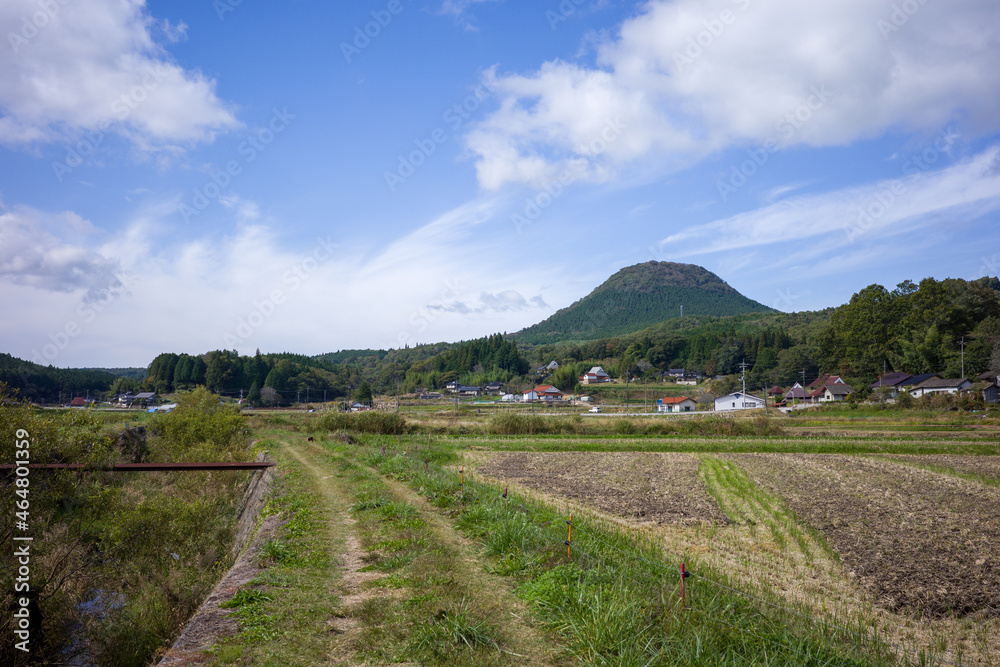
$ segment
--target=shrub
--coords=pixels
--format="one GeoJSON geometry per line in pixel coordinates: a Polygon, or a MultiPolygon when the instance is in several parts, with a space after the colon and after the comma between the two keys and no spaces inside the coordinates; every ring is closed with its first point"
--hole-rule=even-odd
{"type": "Polygon", "coordinates": [[[625,418],[615,419],[613,428],[615,433],[623,435],[633,435],[637,433],[638,429],[634,422],[625,418]]]}
{"type": "Polygon", "coordinates": [[[380,435],[401,435],[407,433],[409,427],[404,417],[395,412],[375,411],[366,411],[357,413],[330,412],[322,416],[317,422],[317,426],[320,430],[333,431],[341,431],[345,430],[380,435]]]}
{"type": "Polygon", "coordinates": [[[547,419],[536,415],[509,413],[504,413],[491,416],[488,429],[490,433],[502,435],[529,435],[553,432],[553,426],[547,419]]]}

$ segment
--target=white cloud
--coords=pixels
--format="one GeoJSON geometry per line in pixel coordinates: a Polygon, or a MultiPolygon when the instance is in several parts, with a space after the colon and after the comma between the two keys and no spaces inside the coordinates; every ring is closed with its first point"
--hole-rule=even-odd
{"type": "Polygon", "coordinates": [[[596,161],[607,169],[593,170],[595,178],[611,178],[618,169],[642,159],[661,168],[683,166],[726,146],[760,144],[772,139],[779,145],[839,146],[895,128],[927,128],[961,118],[973,132],[995,130],[1000,110],[1000,67],[1000,41],[995,27],[1000,21],[1000,6],[990,0],[896,3],[889,0],[850,0],[819,4],[780,0],[650,0],[639,15],[624,22],[617,37],[600,45],[596,68],[552,60],[531,73],[497,76],[494,83],[501,106],[468,133],[467,145],[476,156],[480,186],[491,191],[510,183],[539,183],[572,159],[588,155],[584,149],[609,118],[620,118],[627,129],[596,161]],[[901,5],[916,9],[904,14],[901,5]]]}
{"type": "Polygon", "coordinates": [[[92,299],[104,289],[117,294],[123,290],[121,267],[116,260],[106,257],[82,244],[66,241],[56,236],[87,237],[95,231],[89,222],[70,212],[54,215],[47,215],[26,207],[16,207],[0,214],[0,279],[9,283],[58,292],[83,292],[85,299],[92,299]]]}
{"type": "Polygon", "coordinates": [[[504,0],[443,0],[438,13],[444,15],[452,16],[457,22],[467,30],[474,31],[479,30],[470,14],[469,9],[479,4],[501,2],[504,0]]]}
{"type": "Polygon", "coordinates": [[[504,290],[496,293],[482,291],[477,300],[465,301],[456,300],[449,303],[435,304],[430,306],[430,310],[439,310],[445,312],[456,312],[464,315],[473,314],[480,314],[488,312],[497,313],[515,312],[530,309],[548,309],[549,307],[541,296],[535,296],[527,300],[521,293],[515,290],[504,290]]]}
{"type": "Polygon", "coordinates": [[[215,94],[215,82],[196,71],[186,70],[175,63],[153,37],[151,31],[161,33],[167,41],[183,40],[188,26],[151,19],[142,0],[104,0],[40,3],[29,0],[10,0],[0,4],[0,31],[9,43],[0,48],[0,143],[12,146],[71,139],[85,132],[119,132],[141,150],[179,149],[196,142],[211,141],[216,133],[239,126],[232,112],[215,94]]]}

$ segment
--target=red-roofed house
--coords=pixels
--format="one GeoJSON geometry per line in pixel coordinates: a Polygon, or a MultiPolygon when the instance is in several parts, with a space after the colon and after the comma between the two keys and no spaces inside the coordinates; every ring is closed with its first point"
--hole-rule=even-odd
{"type": "Polygon", "coordinates": [[[696,410],[696,404],[694,400],[684,395],[679,397],[668,397],[657,400],[657,412],[690,412],[696,410]]]}
{"type": "Polygon", "coordinates": [[[563,396],[562,392],[553,386],[551,385],[539,385],[534,388],[533,391],[539,399],[547,401],[557,400],[561,400],[563,396]]]}

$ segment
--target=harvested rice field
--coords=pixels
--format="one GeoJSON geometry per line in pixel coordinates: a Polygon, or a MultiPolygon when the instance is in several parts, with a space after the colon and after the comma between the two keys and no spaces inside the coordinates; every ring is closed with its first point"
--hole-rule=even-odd
{"type": "Polygon", "coordinates": [[[810,609],[812,613],[846,626],[880,628],[885,637],[912,654],[929,645],[948,661],[974,665],[1000,664],[1000,612],[1000,457],[947,455],[853,456],[838,454],[702,454],[634,452],[509,452],[492,455],[477,452],[478,475],[496,482],[515,485],[581,509],[590,509],[658,536],[669,551],[727,572],[746,586],[810,609]]]}

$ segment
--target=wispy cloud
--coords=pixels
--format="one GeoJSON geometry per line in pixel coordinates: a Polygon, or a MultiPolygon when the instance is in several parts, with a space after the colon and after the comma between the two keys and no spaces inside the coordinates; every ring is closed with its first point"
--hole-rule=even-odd
{"type": "Polygon", "coordinates": [[[816,195],[792,198],[727,218],[689,228],[664,238],[658,245],[678,256],[689,257],[823,237],[823,249],[848,245],[854,241],[911,232],[923,226],[945,224],[941,216],[955,211],[964,219],[972,219],[986,213],[1000,210],[1000,176],[991,169],[1000,151],[1000,147],[995,147],[940,171],[919,173],[906,178],[878,182],[816,195]],[[873,209],[881,212],[878,216],[864,215],[873,209]]]}

